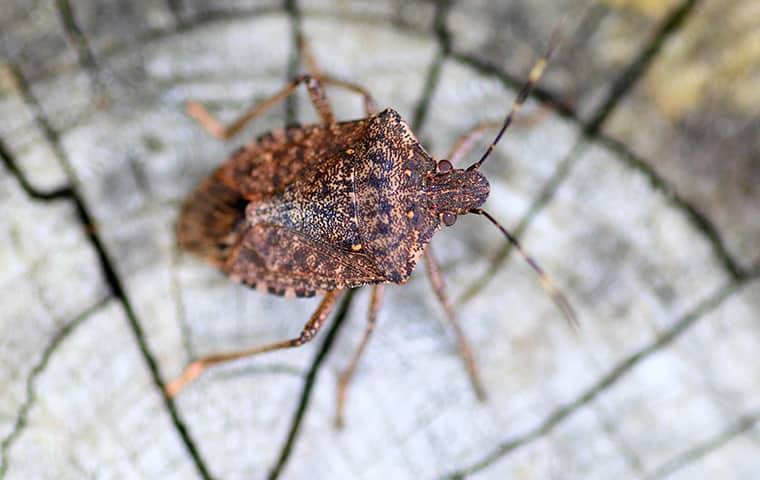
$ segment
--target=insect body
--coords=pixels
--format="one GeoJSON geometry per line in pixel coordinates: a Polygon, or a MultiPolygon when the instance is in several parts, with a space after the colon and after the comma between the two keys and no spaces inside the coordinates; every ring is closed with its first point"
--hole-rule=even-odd
{"type": "MultiPolygon", "coordinates": [[[[455,224],[457,216],[470,213],[482,215],[498,228],[538,273],[539,279],[568,319],[575,320],[570,306],[537,265],[522,249],[517,240],[481,207],[489,193],[489,183],[479,170],[538,80],[555,43],[553,39],[545,56],[536,64],[492,144],[477,162],[465,169],[456,169],[449,160],[436,160],[424,150],[407,123],[391,108],[376,114],[371,96],[360,86],[322,75],[303,43],[302,48],[312,73],[298,77],[271,98],[254,106],[228,127],[220,123],[198,103],[188,103],[188,112],[209,132],[224,139],[233,136],[247,123],[304,84],[321,118],[320,124],[287,127],[264,135],[238,150],[191,194],[185,203],[177,226],[178,245],[217,266],[233,279],[264,292],[293,297],[325,296],[297,338],[240,351],[208,356],[192,362],[182,375],[165,387],[169,395],[175,395],[208,366],[264,352],[302,345],[314,337],[344,290],[363,285],[373,285],[367,328],[347,370],[340,376],[337,400],[337,421],[341,419],[347,386],[373,329],[383,293],[383,283],[405,283],[423,255],[432,286],[456,334],[459,348],[478,398],[485,398],[472,354],[448,300],[440,273],[429,244],[437,229],[455,224]],[[353,121],[336,122],[323,91],[324,84],[345,88],[364,96],[367,117],[353,121]]],[[[479,125],[459,139],[448,158],[461,158],[488,125],[479,125]]]]}
{"type": "Polygon", "coordinates": [[[436,162],[422,147],[405,121],[391,108],[368,118],[347,122],[285,129],[266,136],[239,151],[201,186],[185,204],[178,231],[180,246],[212,261],[234,279],[261,290],[288,296],[307,296],[368,284],[401,283],[407,280],[434,233],[453,215],[463,214],[481,206],[489,193],[488,182],[480,172],[459,170],[437,171],[436,162]]]}

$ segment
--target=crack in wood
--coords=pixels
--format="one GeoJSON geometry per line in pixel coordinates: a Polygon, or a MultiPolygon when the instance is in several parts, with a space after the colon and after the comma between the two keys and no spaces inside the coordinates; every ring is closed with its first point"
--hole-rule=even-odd
{"type": "Polygon", "coordinates": [[[49,191],[42,191],[33,186],[23,173],[12,155],[0,137],[0,159],[6,169],[17,181],[22,190],[31,198],[38,201],[54,201],[64,199],[69,199],[71,196],[71,188],[67,186],[49,191]]]}
{"type": "Polygon", "coordinates": [[[612,156],[621,161],[629,167],[645,175],[651,186],[665,195],[671,205],[682,211],[690,222],[706,237],[714,252],[729,274],[737,280],[749,275],[750,271],[741,267],[728,250],[718,229],[708,217],[700,212],[697,208],[682,197],[673,186],[645,161],[639,157],[624,143],[610,137],[600,135],[596,139],[616,155],[612,156]]]}
{"type": "MultiPolygon", "coordinates": [[[[283,0],[283,7],[289,18],[291,29],[291,40],[292,48],[290,57],[288,62],[287,71],[285,82],[289,82],[298,75],[300,66],[303,61],[303,53],[301,50],[300,40],[303,35],[302,17],[299,4],[297,0],[283,0]]],[[[289,95],[285,100],[285,120],[286,124],[292,124],[297,122],[298,113],[297,106],[297,97],[294,95],[289,95]]]]}
{"type": "Polygon", "coordinates": [[[353,289],[346,293],[339,306],[331,327],[326,334],[323,341],[312,362],[304,380],[302,391],[294,413],[288,433],[275,463],[268,475],[268,480],[275,480],[279,478],[290,457],[301,430],[301,425],[310,403],[311,395],[322,365],[333,346],[340,330],[344,323],[355,293],[359,289],[353,289]]]}
{"type": "Polygon", "coordinates": [[[483,470],[524,446],[550,433],[560,424],[615,384],[642,361],[666,347],[690,328],[708,313],[720,306],[724,301],[755,277],[749,276],[722,287],[675,322],[647,345],[625,358],[576,399],[556,409],[534,428],[523,434],[500,443],[495,449],[470,465],[444,475],[442,479],[452,480],[459,479],[483,470]]]}
{"type": "Polygon", "coordinates": [[[419,131],[426,120],[429,109],[432,93],[435,89],[439,81],[442,67],[446,57],[445,52],[439,51],[436,55],[426,76],[422,92],[419,100],[414,110],[413,118],[411,123],[414,130],[419,131]]]}
{"type": "MultiPolygon", "coordinates": [[[[673,206],[684,212],[691,223],[707,238],[719,259],[734,278],[738,280],[748,275],[729,254],[715,226],[691,204],[674,194],[675,189],[661,177],[645,161],[636,158],[627,146],[600,133],[603,124],[625,96],[639,81],[656,58],[667,40],[679,30],[699,2],[695,0],[685,0],[663,20],[650,41],[612,85],[608,94],[589,122],[583,122],[572,108],[567,106],[557,112],[562,116],[580,125],[587,140],[598,141],[620,155],[612,155],[616,158],[622,157],[628,167],[633,167],[646,175],[654,187],[665,194],[673,206]]],[[[520,221],[515,231],[518,239],[531,221],[549,202],[560,183],[567,175],[574,162],[568,160],[573,157],[571,152],[561,164],[533,202],[528,212],[520,221]]],[[[457,299],[456,304],[465,304],[486,287],[509,257],[512,249],[507,244],[494,254],[487,271],[473,281],[457,299]]],[[[519,83],[495,66],[460,53],[456,53],[452,56],[483,73],[494,75],[511,88],[517,88],[519,83]]],[[[536,89],[533,94],[540,101],[551,106],[565,105],[549,92],[536,89]]]]}
{"type": "Polygon", "coordinates": [[[760,422],[760,410],[742,415],[724,429],[708,439],[677,455],[651,471],[645,478],[652,480],[668,477],[680,470],[700,460],[721,447],[738,436],[748,432],[760,422]]]}
{"type": "Polygon", "coordinates": [[[183,0],[166,0],[166,5],[174,20],[176,28],[181,28],[185,23],[184,7],[183,0]]]}
{"type": "Polygon", "coordinates": [[[0,480],[6,477],[9,467],[9,452],[15,442],[22,433],[27,424],[28,414],[37,402],[37,393],[35,387],[35,381],[45,370],[51,358],[58,348],[73,332],[96,312],[106,305],[113,297],[109,295],[104,297],[65,324],[53,337],[48,345],[43,349],[41,358],[38,363],[34,365],[26,379],[26,397],[19,409],[12,430],[0,443],[0,480]]]}
{"type": "Polygon", "coordinates": [[[439,48],[428,71],[420,97],[415,107],[411,124],[414,131],[420,131],[427,118],[431,100],[439,82],[443,65],[450,55],[451,45],[450,34],[447,27],[447,18],[449,13],[455,2],[452,0],[443,0],[437,4],[434,19],[434,28],[435,38],[439,48]]]}
{"type": "Polygon", "coordinates": [[[68,189],[64,197],[73,203],[79,221],[89,242],[95,251],[105,279],[113,295],[117,298],[124,309],[131,330],[134,334],[142,356],[148,367],[154,384],[161,392],[165,407],[170,415],[173,424],[202,478],[211,479],[209,471],[177,410],[173,400],[165,394],[157,363],[148,346],[142,328],[115,268],[99,235],[93,219],[77,187],[79,181],[63,150],[58,133],[53,128],[23,75],[19,70],[13,70],[23,99],[28,108],[32,111],[35,122],[44,134],[73,187],[68,189]]]}
{"type": "MultiPolygon", "coordinates": [[[[450,54],[450,58],[470,67],[483,75],[494,76],[506,89],[518,91],[525,84],[526,77],[517,77],[512,75],[499,67],[494,63],[478,58],[470,54],[454,50],[450,54]]],[[[577,125],[581,126],[585,125],[579,114],[575,109],[572,104],[540,85],[535,85],[531,93],[531,97],[537,100],[544,105],[550,108],[561,117],[571,121],[577,125]]]]}
{"type": "Polygon", "coordinates": [[[191,329],[187,319],[186,311],[184,305],[178,272],[178,267],[181,254],[178,248],[173,248],[170,255],[170,293],[175,309],[175,316],[178,320],[182,344],[188,362],[197,357],[197,355],[191,341],[191,329]]]}
{"type": "Polygon", "coordinates": [[[74,11],[71,4],[70,0],[56,0],[55,4],[60,16],[64,32],[66,36],[73,46],[80,64],[89,77],[92,83],[97,96],[100,96],[102,102],[107,102],[106,88],[101,80],[99,67],[87,38],[77,24],[74,11]]]}
{"type": "Polygon", "coordinates": [[[594,137],[610,115],[617,107],[622,99],[626,96],[645,74],[658,55],[669,38],[678,32],[698,4],[699,0],[685,0],[677,7],[662,21],[649,42],[623,72],[613,83],[605,99],[586,125],[585,130],[586,136],[594,137]]]}
{"type": "Polygon", "coordinates": [[[600,423],[602,429],[612,445],[614,445],[619,455],[625,461],[629,468],[639,475],[643,474],[644,470],[643,462],[636,453],[621,436],[615,425],[616,418],[611,418],[601,405],[596,405],[593,409],[596,416],[600,423]]]}
{"type": "Polygon", "coordinates": [[[306,376],[305,372],[298,366],[286,363],[272,363],[266,364],[249,365],[227,371],[221,372],[215,377],[219,379],[230,380],[253,375],[280,375],[303,378],[306,376]]]}

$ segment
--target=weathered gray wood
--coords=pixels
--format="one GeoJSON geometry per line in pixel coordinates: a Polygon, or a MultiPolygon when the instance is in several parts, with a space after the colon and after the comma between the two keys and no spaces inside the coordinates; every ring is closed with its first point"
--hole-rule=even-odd
{"type": "MultiPolygon", "coordinates": [[[[562,114],[532,98],[485,168],[493,190],[486,207],[520,237],[577,307],[583,329],[574,335],[519,258],[501,258],[505,241],[484,219],[464,217],[434,239],[448,285],[480,368],[490,400],[479,404],[471,390],[452,335],[421,268],[406,286],[388,288],[376,330],[350,389],[344,431],[333,430],[335,386],[363,331],[369,292],[360,291],[319,373],[282,478],[430,478],[462,473],[477,478],[664,478],[750,478],[760,475],[758,343],[759,281],[744,273],[759,261],[757,143],[756,51],[751,50],[750,0],[733,6],[716,44],[702,51],[722,4],[706,0],[692,9],[680,2],[633,2],[625,9],[599,5],[568,21],[569,31],[541,87],[562,104],[562,114]],[[640,52],[682,4],[685,17],[647,60],[640,52]],[[588,126],[605,103],[611,106],[609,122],[588,126]],[[746,46],[746,57],[721,62],[735,44],[746,46]],[[622,75],[636,58],[645,64],[641,77],[622,75]],[[691,80],[694,96],[678,97],[691,80]],[[609,94],[630,80],[617,99],[609,94]]],[[[0,73],[0,219],[0,478],[202,478],[266,478],[281,454],[309,370],[325,336],[303,347],[212,370],[182,393],[170,409],[157,384],[174,377],[192,357],[295,336],[319,299],[287,300],[249,291],[175,249],[173,227],[181,199],[238,144],[286,122],[285,106],[276,108],[227,145],[208,137],[181,112],[185,99],[199,99],[226,119],[278,89],[292,72],[294,28],[302,29],[326,72],[366,85],[381,107],[392,106],[416,124],[430,152],[442,158],[459,134],[479,121],[500,119],[515,95],[514,80],[523,78],[561,15],[579,8],[572,2],[383,2],[312,0],[294,3],[184,0],[164,2],[70,2],[12,2],[0,12],[4,66],[0,73]]],[[[361,115],[360,98],[330,89],[339,119],[361,115]]],[[[302,123],[317,118],[303,93],[295,108],[302,123]]]]}
{"type": "Polygon", "coordinates": [[[760,28],[760,18],[753,2],[733,2],[730,6],[714,1],[704,3],[652,65],[634,91],[610,120],[607,129],[611,135],[622,140],[672,185],[675,192],[711,219],[731,254],[742,267],[747,268],[760,262],[760,224],[757,220],[757,206],[760,202],[760,83],[758,43],[755,32],[760,28]],[[720,19],[721,28],[716,28],[716,19],[720,19]]]}
{"type": "Polygon", "coordinates": [[[5,169],[0,180],[0,214],[3,218],[2,239],[0,243],[0,304],[2,308],[0,327],[0,385],[1,477],[13,478],[145,477],[154,476],[182,478],[194,473],[194,468],[170,421],[159,394],[151,380],[120,306],[109,298],[97,259],[71,204],[64,199],[44,202],[29,199],[5,169]]]}

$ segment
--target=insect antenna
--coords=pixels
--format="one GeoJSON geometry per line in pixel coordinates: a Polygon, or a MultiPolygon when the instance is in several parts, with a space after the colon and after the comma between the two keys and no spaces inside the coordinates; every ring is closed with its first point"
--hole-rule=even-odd
{"type": "Polygon", "coordinates": [[[477,170],[484,163],[500,140],[503,135],[512,122],[514,118],[520,111],[527,98],[541,77],[548,63],[550,58],[558,43],[561,27],[564,21],[564,17],[557,25],[552,34],[549,44],[545,53],[532,67],[526,82],[515,99],[497,135],[479,160],[466,169],[469,170],[477,170]]]}
{"type": "Polygon", "coordinates": [[[524,251],[519,241],[494,218],[487,212],[480,208],[471,210],[471,213],[482,215],[498,228],[519,253],[532,269],[536,272],[539,281],[572,327],[578,330],[579,324],[574,310],[566,298],[554,284],[549,277],[532,257],[524,251]]]}

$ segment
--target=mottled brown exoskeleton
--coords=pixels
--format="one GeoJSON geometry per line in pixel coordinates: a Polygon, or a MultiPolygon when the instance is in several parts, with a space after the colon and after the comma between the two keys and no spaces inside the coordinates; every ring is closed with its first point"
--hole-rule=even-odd
{"type": "Polygon", "coordinates": [[[494,124],[479,125],[461,137],[446,159],[438,161],[425,151],[405,120],[390,107],[376,114],[371,96],[361,87],[320,73],[304,42],[300,43],[311,74],[299,76],[274,96],[252,107],[231,125],[225,127],[196,102],[188,103],[188,113],[213,135],[226,140],[240,131],[242,127],[304,84],[321,119],[319,124],[287,127],[267,134],[239,149],[189,196],[183,207],[176,232],[180,246],[217,266],[234,280],[261,291],[289,297],[325,296],[297,338],[240,351],[209,356],[193,361],[181,376],[166,386],[168,395],[174,395],[208,366],[268,351],[299,346],[313,339],[343,291],[364,285],[373,285],[367,327],[362,341],[339,382],[336,419],[340,422],[348,383],[373,328],[381,300],[383,284],[406,282],[423,254],[433,289],[457,335],[458,344],[476,394],[482,399],[486,396],[477,375],[474,359],[448,300],[440,273],[429,247],[430,240],[441,227],[453,225],[457,216],[472,213],[482,215],[495,224],[530,264],[565,315],[571,320],[575,319],[569,304],[530,257],[526,256],[516,239],[481,208],[489,193],[489,183],[479,170],[542,74],[555,43],[554,37],[545,55],[535,65],[493,142],[479,160],[464,170],[454,168],[451,161],[462,157],[480,135],[494,124]],[[323,90],[325,84],[345,88],[364,96],[367,118],[336,123],[323,90]]]}

